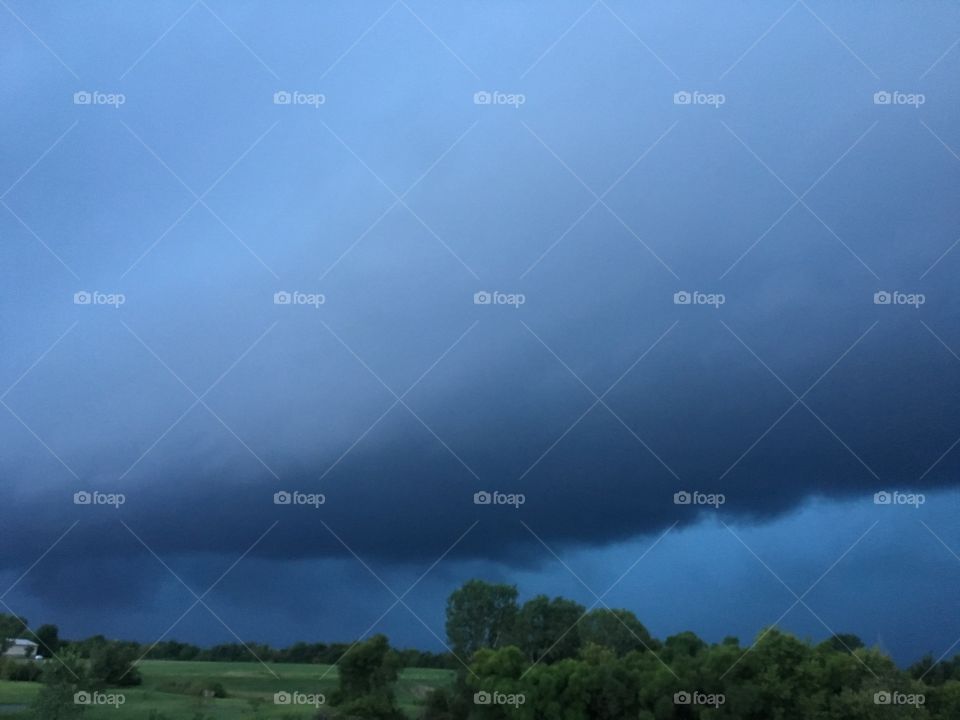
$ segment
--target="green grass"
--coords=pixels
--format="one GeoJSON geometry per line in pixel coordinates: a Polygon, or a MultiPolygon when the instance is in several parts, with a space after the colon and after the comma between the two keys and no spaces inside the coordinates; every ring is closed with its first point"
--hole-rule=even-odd
{"type": "Polygon", "coordinates": [[[7,704],[14,704],[30,702],[36,694],[40,686],[36,683],[0,681],[0,705],[7,704]]]}
{"type": "MultiPolygon", "coordinates": [[[[106,691],[122,693],[126,702],[117,709],[111,707],[88,707],[83,717],[93,720],[148,720],[153,710],[169,720],[233,720],[308,720],[316,715],[314,706],[274,705],[274,693],[284,691],[311,694],[321,693],[329,698],[338,685],[337,669],[326,665],[298,664],[268,664],[269,669],[258,663],[161,661],[144,661],[140,667],[143,684],[136,687],[106,691]],[[221,684],[227,693],[226,699],[204,699],[187,693],[186,686],[208,683],[221,684]]],[[[430,689],[451,684],[454,675],[451,671],[417,668],[402,670],[395,687],[397,702],[409,717],[415,718],[420,714],[424,696],[430,689]]],[[[14,720],[21,713],[3,714],[2,707],[6,704],[28,704],[39,689],[39,684],[0,681],[0,718],[14,720]]]]}

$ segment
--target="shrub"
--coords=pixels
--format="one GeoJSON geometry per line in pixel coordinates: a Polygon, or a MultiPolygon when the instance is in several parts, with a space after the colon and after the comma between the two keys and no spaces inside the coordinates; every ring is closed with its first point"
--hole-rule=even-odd
{"type": "Polygon", "coordinates": [[[9,662],[4,669],[3,676],[10,681],[21,682],[38,682],[42,673],[42,669],[39,664],[32,662],[9,662]]]}

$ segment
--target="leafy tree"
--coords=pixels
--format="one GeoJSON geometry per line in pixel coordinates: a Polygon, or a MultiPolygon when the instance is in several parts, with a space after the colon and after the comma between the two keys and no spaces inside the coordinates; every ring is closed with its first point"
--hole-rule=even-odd
{"type": "Polygon", "coordinates": [[[632,651],[642,651],[656,648],[658,644],[632,612],[627,610],[599,608],[589,612],[579,623],[579,635],[584,644],[593,644],[608,648],[618,656],[623,656],[632,651]]]}
{"type": "Polygon", "coordinates": [[[84,666],[77,652],[68,652],[61,655],[59,659],[45,662],[41,680],[43,685],[30,707],[29,716],[38,720],[71,720],[82,715],[85,706],[75,703],[74,696],[84,680],[84,666]]]}
{"type": "Polygon", "coordinates": [[[517,613],[517,590],[515,586],[488,583],[480,580],[470,580],[451,594],[447,602],[446,621],[446,632],[454,653],[468,661],[479,648],[499,648],[512,630],[517,613]]]}
{"type": "Polygon", "coordinates": [[[8,614],[0,613],[0,653],[7,648],[10,640],[18,638],[27,633],[28,623],[26,618],[8,614]]]}
{"type": "Polygon", "coordinates": [[[467,707],[463,701],[463,694],[457,692],[453,689],[441,687],[435,689],[428,694],[426,698],[422,720],[457,720],[468,715],[467,707]]]}
{"type": "Polygon", "coordinates": [[[837,652],[851,652],[864,647],[864,643],[859,637],[854,634],[846,633],[832,634],[832,636],[820,645],[837,652]]]}
{"type": "Polygon", "coordinates": [[[366,641],[357,644],[342,657],[339,664],[340,696],[341,702],[369,695],[387,695],[391,684],[397,679],[399,662],[396,654],[390,647],[387,638],[379,633],[366,641]]]}
{"type": "Polygon", "coordinates": [[[48,658],[57,653],[60,647],[60,643],[58,627],[52,624],[43,624],[35,631],[35,639],[38,643],[39,647],[39,653],[48,658]]]}
{"type": "Polygon", "coordinates": [[[960,681],[954,680],[948,680],[938,687],[926,690],[929,695],[926,703],[934,717],[943,718],[955,718],[960,717],[960,681]]]}
{"type": "Polygon", "coordinates": [[[578,603],[562,598],[549,599],[546,595],[538,595],[526,602],[518,612],[512,635],[513,642],[522,650],[531,662],[550,662],[575,656],[581,645],[580,630],[578,624],[586,609],[578,603]]]}
{"type": "Polygon", "coordinates": [[[404,716],[396,706],[392,686],[398,677],[399,657],[390,647],[387,638],[379,633],[366,641],[358,643],[348,650],[339,660],[339,670],[340,686],[333,699],[333,703],[338,705],[338,716],[346,718],[361,718],[365,720],[404,720],[404,716]]]}
{"type": "Polygon", "coordinates": [[[339,716],[352,720],[406,720],[406,716],[395,706],[392,696],[382,693],[368,695],[363,695],[339,706],[339,716]]]}
{"type": "Polygon", "coordinates": [[[515,646],[507,646],[494,650],[485,648],[478,651],[474,656],[470,673],[465,676],[465,691],[472,708],[471,717],[484,718],[505,718],[513,716],[515,709],[512,705],[491,704],[485,705],[477,702],[477,693],[501,693],[505,696],[523,694],[525,687],[522,677],[528,663],[523,652],[515,646]]]}
{"type": "Polygon", "coordinates": [[[686,657],[694,657],[706,649],[707,644],[702,640],[693,632],[685,631],[667,638],[664,644],[664,655],[672,659],[678,659],[686,657]]]}
{"type": "Polygon", "coordinates": [[[138,685],[143,681],[135,664],[137,657],[137,647],[128,644],[109,642],[98,647],[91,653],[89,673],[92,681],[105,686],[117,686],[121,687],[138,685]]]}

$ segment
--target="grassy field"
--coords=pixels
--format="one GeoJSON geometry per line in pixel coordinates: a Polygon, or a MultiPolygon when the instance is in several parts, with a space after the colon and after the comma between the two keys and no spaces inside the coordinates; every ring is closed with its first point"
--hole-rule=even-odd
{"type": "MultiPolygon", "coordinates": [[[[331,695],[338,685],[337,669],[324,665],[296,664],[268,664],[278,678],[260,663],[145,661],[140,666],[143,684],[136,687],[105,691],[121,693],[125,696],[125,703],[116,709],[112,706],[88,707],[83,717],[93,720],[182,720],[274,719],[305,720],[316,716],[315,706],[274,705],[274,694],[280,692],[331,695]],[[198,697],[196,688],[209,683],[220,683],[228,697],[216,699],[198,697]]],[[[397,702],[409,717],[416,718],[420,713],[424,696],[432,688],[449,684],[453,678],[452,671],[410,668],[402,671],[395,687],[397,702]]],[[[0,681],[0,718],[14,720],[24,714],[16,711],[18,705],[28,704],[39,689],[39,684],[0,681]]]]}

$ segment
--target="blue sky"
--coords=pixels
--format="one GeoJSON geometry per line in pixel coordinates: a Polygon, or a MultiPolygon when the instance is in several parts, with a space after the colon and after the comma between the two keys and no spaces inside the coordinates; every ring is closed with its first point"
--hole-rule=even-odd
{"type": "Polygon", "coordinates": [[[0,273],[0,501],[7,510],[0,547],[0,599],[35,622],[57,621],[66,636],[102,633],[150,642],[163,634],[196,642],[346,640],[376,628],[399,644],[440,648],[444,597],[463,580],[476,575],[591,603],[630,567],[603,602],[632,609],[659,636],[690,628],[713,641],[732,633],[746,642],[773,621],[813,639],[850,630],[907,660],[948,651],[960,630],[950,611],[960,572],[957,502],[960,366],[955,280],[959,268],[958,10],[949,4],[677,3],[665,8],[621,2],[399,2],[262,4],[218,1],[40,6],[9,0],[1,9],[0,273]],[[720,509],[674,504],[675,491],[724,493],[720,509]],[[521,508],[473,504],[481,490],[525,494],[521,508]],[[322,507],[275,505],[278,490],[324,494],[322,507]],[[75,492],[123,493],[122,507],[74,504],[75,492]],[[923,506],[874,504],[881,491],[925,494],[923,506]],[[275,293],[293,293],[316,302],[275,303],[275,293]],[[175,622],[211,584],[205,603],[175,622]]]}

